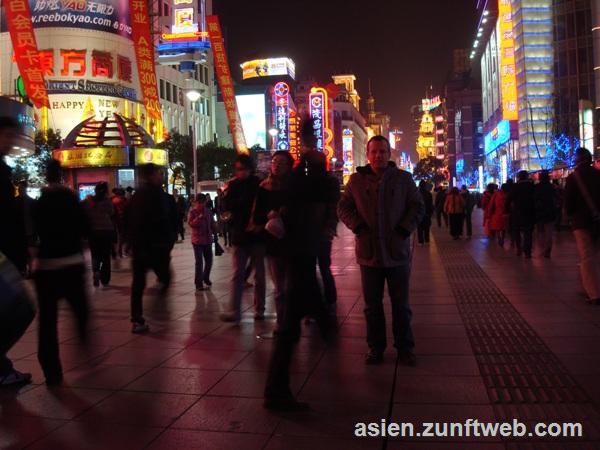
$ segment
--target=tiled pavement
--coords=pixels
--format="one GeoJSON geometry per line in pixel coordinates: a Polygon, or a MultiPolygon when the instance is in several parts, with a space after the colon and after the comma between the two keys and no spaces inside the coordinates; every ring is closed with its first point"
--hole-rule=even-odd
{"type": "Polygon", "coordinates": [[[384,366],[366,367],[363,363],[365,326],[363,318],[359,271],[353,261],[352,236],[340,227],[341,237],[335,241],[334,267],[339,293],[339,337],[334,343],[324,344],[307,324],[293,364],[292,384],[300,399],[311,402],[311,413],[277,414],[263,411],[261,398],[272,341],[268,336],[275,318],[269,297],[269,321],[253,322],[250,291],[245,298],[246,311],[241,329],[220,323],[216,318],[228,299],[229,255],[216,258],[212,291],[195,295],[193,283],[193,257],[189,244],[177,244],[172,258],[177,281],[166,304],[145,300],[152,332],[145,336],[131,335],[128,320],[129,272],[125,265],[115,273],[111,288],[90,290],[94,314],[92,347],[85,352],[78,346],[67,309],[60,312],[61,357],[66,371],[64,388],[46,389],[36,358],[36,332],[34,324],[11,354],[19,369],[33,372],[35,383],[18,390],[0,390],[0,448],[69,449],[311,449],[330,448],[359,449],[596,449],[600,448],[600,308],[586,305],[581,298],[573,239],[566,231],[558,236],[553,260],[535,258],[528,262],[492,245],[478,233],[471,241],[452,242],[443,230],[435,230],[435,241],[428,247],[415,247],[411,293],[418,360],[417,368],[398,367],[390,350],[384,366]],[[502,440],[498,438],[393,439],[352,437],[355,423],[379,421],[384,418],[399,422],[462,422],[469,418],[487,422],[517,418],[525,422],[578,421],[584,424],[584,438],[567,440],[502,440]]]}

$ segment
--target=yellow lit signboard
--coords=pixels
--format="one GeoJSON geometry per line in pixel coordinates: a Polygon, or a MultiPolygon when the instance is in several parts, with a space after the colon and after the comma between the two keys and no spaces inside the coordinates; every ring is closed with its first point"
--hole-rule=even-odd
{"type": "Polygon", "coordinates": [[[283,57],[281,58],[259,59],[245,62],[241,64],[242,72],[242,76],[244,80],[257,77],[276,76],[283,76],[287,75],[294,79],[295,79],[295,63],[289,58],[283,57]]]}
{"type": "Polygon", "coordinates": [[[503,119],[508,120],[518,120],[516,76],[514,47],[513,24],[511,0],[499,0],[498,8],[499,18],[500,61],[501,89],[503,119]]]}
{"type": "Polygon", "coordinates": [[[129,163],[128,153],[126,149],[122,148],[98,147],[86,149],[72,149],[54,150],[52,154],[53,159],[58,160],[63,168],[107,167],[114,166],[127,166],[129,163]]]}
{"type": "Polygon", "coordinates": [[[138,165],[152,163],[164,167],[168,166],[168,156],[166,150],[149,148],[136,148],[135,160],[135,164],[138,165]]]}

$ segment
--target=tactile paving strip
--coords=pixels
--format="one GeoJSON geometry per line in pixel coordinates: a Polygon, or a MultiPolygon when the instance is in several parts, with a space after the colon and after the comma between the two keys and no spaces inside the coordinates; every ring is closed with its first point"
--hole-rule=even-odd
{"type": "Polygon", "coordinates": [[[449,282],[476,358],[481,374],[498,420],[518,418],[524,422],[536,423],[544,421],[557,422],[582,422],[584,429],[584,438],[576,440],[575,447],[570,447],[574,442],[572,438],[563,440],[559,447],[554,446],[557,438],[552,439],[554,443],[544,440],[526,443],[506,442],[508,449],[592,448],[588,444],[600,446],[600,411],[556,356],[550,350],[468,252],[454,242],[442,238],[436,240],[449,282]]]}

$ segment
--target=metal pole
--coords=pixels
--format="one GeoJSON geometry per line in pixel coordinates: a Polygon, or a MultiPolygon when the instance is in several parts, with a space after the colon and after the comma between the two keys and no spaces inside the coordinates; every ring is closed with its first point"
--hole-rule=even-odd
{"type": "Polygon", "coordinates": [[[192,131],[191,135],[192,141],[193,163],[193,178],[194,182],[193,191],[194,195],[197,195],[198,177],[197,158],[196,137],[195,105],[196,102],[192,102],[192,131]]]}

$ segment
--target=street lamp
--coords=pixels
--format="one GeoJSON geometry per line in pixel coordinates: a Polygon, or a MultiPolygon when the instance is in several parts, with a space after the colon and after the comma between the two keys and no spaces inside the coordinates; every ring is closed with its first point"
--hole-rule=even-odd
{"type": "Polygon", "coordinates": [[[196,137],[196,119],[195,115],[196,109],[196,102],[201,98],[201,93],[195,90],[187,90],[186,95],[191,104],[192,110],[192,131],[191,136],[192,142],[193,164],[193,181],[194,179],[193,192],[195,196],[197,193],[198,178],[197,167],[197,160],[196,137]]]}
{"type": "Polygon", "coordinates": [[[272,149],[275,150],[276,150],[275,136],[276,137],[278,133],[278,131],[276,128],[272,128],[268,130],[269,135],[272,137],[272,149]]]}
{"type": "Polygon", "coordinates": [[[336,162],[337,164],[337,159],[336,157],[332,157],[331,160],[332,166],[332,170],[335,171],[336,171],[337,167],[336,162]]]}

